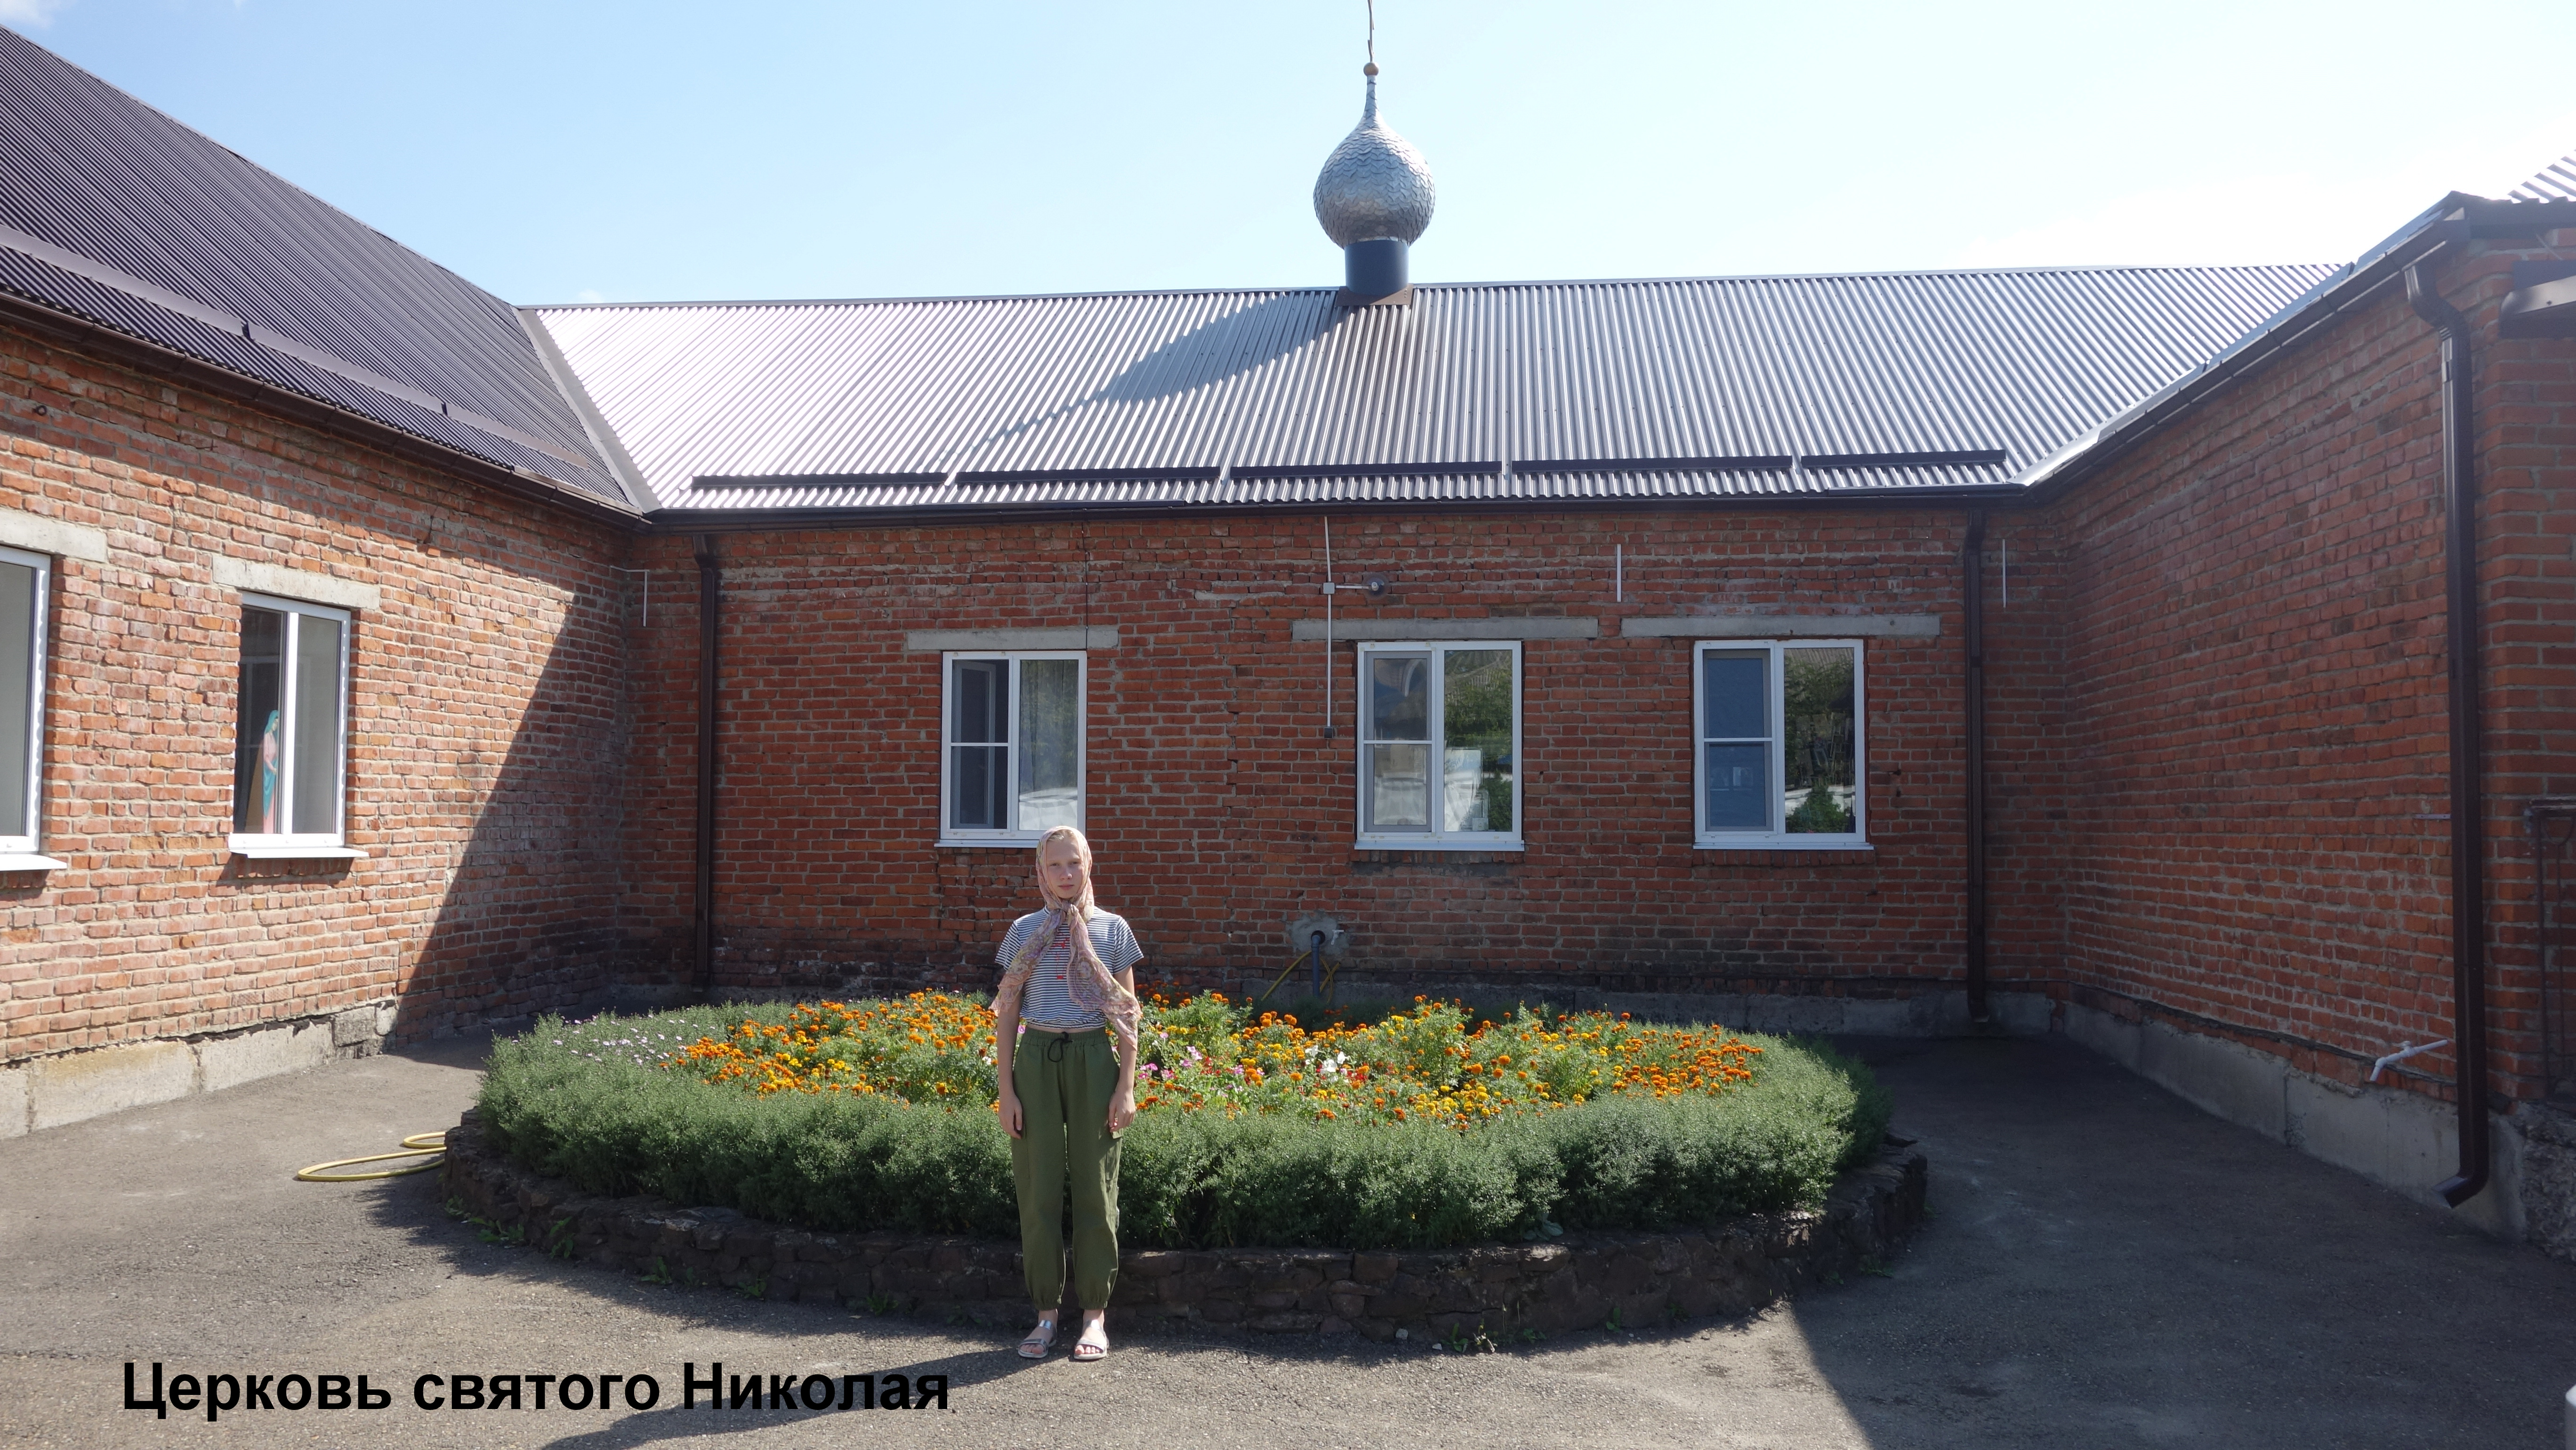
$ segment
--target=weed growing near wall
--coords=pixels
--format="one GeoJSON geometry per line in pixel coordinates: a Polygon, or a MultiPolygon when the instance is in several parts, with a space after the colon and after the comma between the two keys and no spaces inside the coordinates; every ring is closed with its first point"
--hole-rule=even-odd
{"type": "MultiPolygon", "coordinates": [[[[1424,1247],[1535,1236],[1550,1224],[1567,1228],[1659,1228],[1817,1203],[1837,1171],[1876,1148],[1890,1105],[1865,1068],[1817,1043],[1519,1011],[1491,1023],[1444,1002],[1309,1027],[1275,1013],[1256,1018],[1214,996],[1151,1005],[1138,1120],[1123,1137],[1122,1236],[1136,1246],[1310,1245],[1424,1247]]],[[[554,1019],[496,1049],[480,1102],[492,1140],[527,1165],[601,1193],[640,1192],[816,1229],[1017,1234],[1007,1141],[994,1118],[990,1017],[976,1001],[925,994],[895,1002],[710,1008],[570,1025],[554,1019]]]]}

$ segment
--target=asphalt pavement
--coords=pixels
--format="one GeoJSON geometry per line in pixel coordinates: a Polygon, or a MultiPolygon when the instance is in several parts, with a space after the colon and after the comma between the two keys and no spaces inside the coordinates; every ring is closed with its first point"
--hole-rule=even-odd
{"type": "Polygon", "coordinates": [[[2576,1266],[2485,1238],[2435,1212],[2213,1118],[2059,1039],[1858,1042],[1899,1096],[1897,1126],[1930,1154],[1933,1219],[1885,1277],[1864,1277],[1747,1319],[1575,1334],[1488,1353],[1238,1334],[1124,1336],[1100,1366],[1018,1362],[1001,1332],[664,1286],[491,1243],[443,1211],[432,1174],[359,1186],[294,1183],[300,1164],[392,1148],[402,1135],[448,1126],[473,1097],[480,1043],[442,1042],[0,1142],[0,1446],[1021,1446],[1590,1446],[2555,1446],[2576,1364],[2576,1266]],[[387,1408],[155,1412],[123,1408],[126,1362],[172,1376],[367,1376],[387,1408]],[[719,1410],[679,1408],[684,1363],[817,1387],[810,1376],[945,1377],[945,1408],[719,1410]],[[411,1387],[425,1373],[443,1402],[455,1376],[521,1375],[517,1409],[417,1409],[411,1387]],[[653,1375],[656,1407],[561,1408],[561,1376],[653,1375]],[[547,1410],[531,1407],[536,1374],[558,1376],[547,1410]]]}

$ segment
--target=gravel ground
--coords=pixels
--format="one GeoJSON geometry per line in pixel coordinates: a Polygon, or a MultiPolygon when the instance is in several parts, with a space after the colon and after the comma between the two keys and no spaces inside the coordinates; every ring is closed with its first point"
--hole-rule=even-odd
{"type": "Polygon", "coordinates": [[[430,1175],[365,1186],[295,1184],[298,1164],[390,1148],[400,1135],[449,1125],[472,1095],[477,1046],[449,1042],[0,1142],[0,1445],[677,1446],[957,1445],[1346,1446],[2487,1446],[2555,1444],[2561,1393],[2576,1380],[2576,1267],[2474,1235],[2444,1217],[2213,1119],[2061,1041],[1859,1042],[1899,1093],[1898,1126],[1931,1154],[1934,1220],[1886,1278],[1867,1278],[1746,1320],[1579,1334],[1484,1354],[1227,1335],[1138,1337],[1098,1366],[1017,1362],[999,1334],[660,1286],[483,1243],[440,1211],[430,1175]],[[385,1410],[232,1411],[219,1421],[120,1409],[126,1360],[176,1373],[363,1374],[396,1392],[385,1410]],[[677,1411],[682,1363],[715,1360],[730,1373],[947,1375],[946,1411],[677,1411]],[[408,1403],[413,1378],[425,1373],[655,1374],[664,1398],[656,1410],[424,1411],[408,1403]]]}

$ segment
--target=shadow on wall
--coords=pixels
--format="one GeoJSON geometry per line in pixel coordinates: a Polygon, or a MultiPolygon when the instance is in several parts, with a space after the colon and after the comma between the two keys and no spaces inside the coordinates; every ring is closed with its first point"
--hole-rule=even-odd
{"type": "MultiPolygon", "coordinates": [[[[618,593],[587,584],[557,608],[532,588],[523,619],[532,629],[550,612],[557,620],[542,664],[520,707],[485,690],[444,686],[496,674],[493,660],[427,657],[400,714],[411,736],[395,743],[375,773],[389,799],[377,805],[374,835],[396,877],[428,875],[438,895],[434,915],[400,986],[395,1037],[412,1038],[514,1026],[541,1012],[587,1012],[606,1005],[612,984],[620,862],[618,831],[629,727],[622,677],[625,602],[618,593]]],[[[493,579],[507,580],[510,561],[490,558],[493,579]]]]}

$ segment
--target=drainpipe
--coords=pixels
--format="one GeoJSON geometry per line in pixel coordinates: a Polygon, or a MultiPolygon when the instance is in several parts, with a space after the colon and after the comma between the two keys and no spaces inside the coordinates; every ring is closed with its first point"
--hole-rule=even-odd
{"type": "Polygon", "coordinates": [[[2474,451],[2469,321],[2438,294],[2419,264],[2407,267],[2405,281],[2409,304],[2419,317],[2440,331],[2443,390],[2443,473],[2451,850],[2451,894],[2455,1061],[2460,1167],[2435,1190],[2454,1208],[2478,1194],[2489,1180],[2490,1148],[2487,1103],[2487,1043],[2484,998],[2483,784],[2476,543],[2474,451]]]}
{"type": "Polygon", "coordinates": [[[720,562],[712,535],[699,535],[695,557],[699,572],[699,658],[693,955],[701,1001],[714,999],[714,931],[713,908],[716,849],[716,800],[719,667],[718,654],[721,608],[720,562]]]}
{"type": "Polygon", "coordinates": [[[1982,551],[1987,523],[1982,511],[1969,514],[1961,558],[1965,646],[1965,704],[1966,809],[1965,844],[1966,985],[1971,1022],[1982,1026],[1990,1020],[1988,997],[1984,729],[1984,653],[1982,599],[1982,551]]]}

